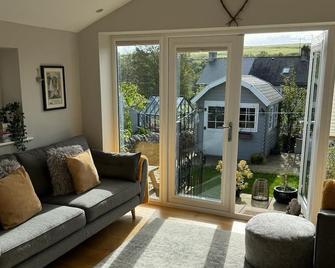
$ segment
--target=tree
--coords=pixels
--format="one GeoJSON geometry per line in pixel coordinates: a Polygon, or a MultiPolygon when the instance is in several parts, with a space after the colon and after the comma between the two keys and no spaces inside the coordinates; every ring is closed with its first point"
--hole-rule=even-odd
{"type": "Polygon", "coordinates": [[[124,127],[123,138],[126,140],[130,138],[132,134],[132,123],[130,115],[130,109],[132,108],[139,111],[144,109],[146,104],[147,104],[147,100],[144,96],[140,94],[137,85],[136,85],[132,83],[123,82],[121,85],[120,89],[122,94],[122,98],[124,103],[124,127]]]}
{"type": "Polygon", "coordinates": [[[145,46],[137,46],[133,52],[127,54],[121,55],[120,60],[120,81],[121,83],[125,82],[135,84],[138,88],[139,93],[147,98],[151,96],[155,96],[159,95],[159,46],[155,45],[149,45],[145,46]]]}
{"type": "MultiPolygon", "coordinates": [[[[120,64],[119,67],[120,74],[119,78],[121,83],[131,83],[137,85],[139,93],[147,98],[151,96],[159,96],[159,52],[160,54],[159,46],[155,45],[147,45],[145,46],[136,46],[132,52],[126,54],[122,54],[119,59],[120,64]]],[[[180,66],[180,95],[188,99],[192,98],[200,89],[200,86],[196,84],[204,67],[207,62],[207,57],[199,57],[190,53],[181,53],[179,62],[180,66]]]]}
{"type": "Polygon", "coordinates": [[[304,117],[304,113],[306,94],[306,89],[297,86],[296,81],[296,73],[293,69],[289,75],[284,78],[284,83],[282,87],[282,91],[283,99],[281,103],[280,126],[280,133],[283,140],[283,147],[287,148],[288,152],[293,151],[294,143],[293,141],[295,136],[301,132],[302,126],[299,121],[302,121],[304,117]]]}
{"type": "Polygon", "coordinates": [[[200,91],[201,87],[197,83],[201,73],[205,66],[209,58],[200,58],[193,54],[187,53],[182,53],[179,58],[180,72],[180,90],[179,95],[189,100],[200,91]]]}

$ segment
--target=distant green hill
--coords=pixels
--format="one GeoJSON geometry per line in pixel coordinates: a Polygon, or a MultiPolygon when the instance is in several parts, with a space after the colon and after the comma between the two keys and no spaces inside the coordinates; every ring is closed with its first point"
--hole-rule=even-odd
{"type": "Polygon", "coordinates": [[[282,45],[277,45],[257,46],[246,46],[244,49],[244,56],[254,57],[257,56],[296,56],[300,55],[300,49],[302,45],[303,44],[284,44],[282,45]]]}
{"type": "MultiPolygon", "coordinates": [[[[244,49],[244,56],[247,57],[278,56],[299,56],[300,54],[300,49],[302,45],[303,44],[283,44],[281,45],[277,45],[255,46],[245,46],[244,49]]],[[[201,51],[203,52],[192,52],[190,56],[193,60],[198,61],[203,61],[208,59],[208,52],[201,51]]],[[[217,58],[222,58],[226,57],[226,53],[224,52],[218,52],[217,58]]]]}

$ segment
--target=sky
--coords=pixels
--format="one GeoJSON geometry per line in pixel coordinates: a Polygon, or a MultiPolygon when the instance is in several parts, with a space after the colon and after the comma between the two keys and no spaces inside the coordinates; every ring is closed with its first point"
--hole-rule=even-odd
{"type": "MultiPolygon", "coordinates": [[[[290,32],[270,33],[248,34],[245,35],[244,42],[244,46],[261,46],[267,45],[290,44],[302,44],[311,43],[313,37],[321,34],[321,31],[306,31],[304,32],[290,32]]],[[[134,51],[136,46],[118,46],[118,50],[120,54],[126,54],[130,53],[134,51]]]]}
{"type": "Polygon", "coordinates": [[[289,32],[273,33],[269,33],[263,34],[265,33],[255,34],[246,34],[245,37],[245,41],[244,45],[247,46],[262,46],[266,45],[289,44],[295,44],[299,43],[303,44],[307,43],[311,43],[312,40],[314,36],[317,36],[322,33],[319,31],[309,31],[307,32],[289,32]]]}

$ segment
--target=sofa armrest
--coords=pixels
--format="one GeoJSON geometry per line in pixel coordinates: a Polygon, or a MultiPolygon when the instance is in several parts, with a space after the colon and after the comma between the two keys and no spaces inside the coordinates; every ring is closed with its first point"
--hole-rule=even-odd
{"type": "Polygon", "coordinates": [[[129,180],[134,182],[137,180],[138,166],[141,154],[139,153],[107,153],[100,151],[92,150],[92,156],[99,175],[100,177],[105,178],[111,178],[129,180]]]}
{"type": "Polygon", "coordinates": [[[146,160],[145,159],[142,163],[142,169],[141,167],[142,175],[141,173],[140,188],[141,192],[140,193],[140,202],[143,203],[144,201],[147,201],[148,195],[147,181],[148,179],[148,161],[146,160]],[[146,197],[146,200],[145,199],[146,197]]]}
{"type": "Polygon", "coordinates": [[[319,267],[332,267],[335,262],[334,247],[335,249],[335,211],[331,210],[323,210],[318,213],[316,229],[316,234],[314,256],[314,267],[318,268],[319,267]]]}

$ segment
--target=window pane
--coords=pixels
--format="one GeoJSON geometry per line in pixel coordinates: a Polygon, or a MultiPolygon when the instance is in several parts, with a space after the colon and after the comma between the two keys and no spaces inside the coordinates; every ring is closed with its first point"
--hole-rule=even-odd
{"type": "Polygon", "coordinates": [[[218,114],[216,118],[217,121],[224,121],[224,115],[222,114],[218,114]]]}
{"type": "Polygon", "coordinates": [[[208,120],[211,121],[215,121],[215,114],[211,113],[213,114],[208,114],[208,120]]]}
{"type": "Polygon", "coordinates": [[[248,124],[247,122],[247,127],[245,128],[254,128],[254,123],[249,122],[248,124]]]}
{"type": "Polygon", "coordinates": [[[159,59],[160,47],[156,44],[144,45],[117,46],[117,56],[118,64],[117,68],[118,78],[119,110],[119,130],[120,152],[140,152],[148,157],[150,165],[150,178],[148,179],[149,191],[149,197],[159,199],[160,173],[159,145],[160,133],[160,123],[159,119],[160,111],[159,78],[159,59]]]}
{"type": "Polygon", "coordinates": [[[216,126],[216,128],[223,128],[224,122],[222,121],[217,121],[216,126]]]}
{"type": "MultiPolygon", "coordinates": [[[[221,200],[221,176],[220,172],[217,168],[218,161],[222,158],[222,153],[224,132],[222,129],[224,122],[224,84],[220,84],[215,88],[219,88],[218,94],[211,96],[205,95],[199,98],[200,93],[204,87],[210,83],[212,78],[216,74],[205,76],[200,74],[211,70],[212,63],[218,67],[219,74],[225,75],[227,59],[227,51],[205,51],[203,49],[187,51],[180,49],[176,54],[176,90],[177,99],[180,99],[191,107],[190,111],[183,116],[190,122],[190,127],[186,128],[184,123],[177,122],[176,145],[176,179],[175,183],[176,191],[176,195],[185,198],[189,198],[204,199],[217,202],[221,200]],[[195,96],[199,97],[197,101],[193,102],[195,96]]],[[[213,87],[212,92],[216,91],[213,87]]]]}
{"type": "Polygon", "coordinates": [[[215,122],[208,122],[208,128],[215,128],[215,122]]]}

